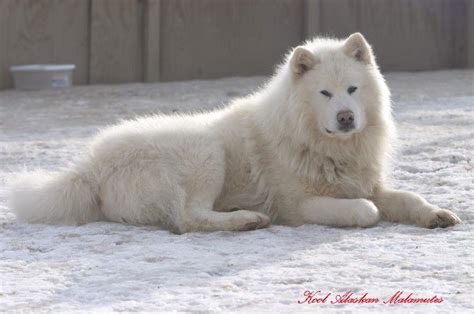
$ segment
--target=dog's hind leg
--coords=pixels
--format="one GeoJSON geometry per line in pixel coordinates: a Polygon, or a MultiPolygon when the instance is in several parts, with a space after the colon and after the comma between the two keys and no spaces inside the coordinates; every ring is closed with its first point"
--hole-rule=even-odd
{"type": "Polygon", "coordinates": [[[257,212],[245,210],[240,210],[229,212],[217,212],[212,210],[212,205],[199,202],[190,202],[188,207],[179,218],[177,222],[177,227],[179,233],[194,232],[230,231],[245,231],[258,229],[266,227],[270,224],[270,219],[267,215],[257,212]]]}
{"type": "Polygon", "coordinates": [[[270,218],[264,214],[257,212],[245,210],[240,210],[228,212],[222,212],[214,211],[214,204],[216,200],[221,192],[224,179],[224,171],[217,171],[215,164],[212,165],[215,167],[206,167],[201,168],[202,174],[198,176],[194,175],[202,180],[188,180],[189,183],[183,187],[185,194],[185,201],[184,206],[175,212],[175,229],[178,233],[197,232],[230,231],[242,231],[258,229],[270,225],[270,218]]]}

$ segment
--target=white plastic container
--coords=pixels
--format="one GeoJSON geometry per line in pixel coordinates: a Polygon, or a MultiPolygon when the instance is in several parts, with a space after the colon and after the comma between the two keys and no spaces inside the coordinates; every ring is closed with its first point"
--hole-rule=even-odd
{"type": "Polygon", "coordinates": [[[72,64],[59,64],[55,65],[43,64],[38,64],[36,65],[23,65],[11,66],[10,69],[13,75],[15,88],[19,90],[33,90],[57,88],[62,88],[72,86],[72,73],[76,66],[72,64]]]}

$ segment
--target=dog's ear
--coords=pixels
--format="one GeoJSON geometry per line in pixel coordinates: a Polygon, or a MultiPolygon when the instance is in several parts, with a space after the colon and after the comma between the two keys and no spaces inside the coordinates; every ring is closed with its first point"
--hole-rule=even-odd
{"type": "Polygon", "coordinates": [[[346,40],[344,44],[344,51],[347,56],[354,58],[358,61],[363,62],[367,64],[374,64],[374,57],[370,46],[361,33],[354,33],[349,36],[346,40]]]}
{"type": "Polygon", "coordinates": [[[292,71],[297,75],[301,75],[309,70],[318,63],[317,57],[310,51],[302,46],[298,46],[293,50],[290,61],[290,66],[292,71]]]}

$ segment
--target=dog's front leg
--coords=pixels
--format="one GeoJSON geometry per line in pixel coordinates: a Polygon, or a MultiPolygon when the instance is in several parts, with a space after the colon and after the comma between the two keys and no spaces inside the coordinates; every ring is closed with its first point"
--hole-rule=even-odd
{"type": "Polygon", "coordinates": [[[316,196],[303,200],[294,211],[287,211],[279,215],[282,219],[282,223],[290,225],[317,224],[344,227],[367,227],[375,225],[379,221],[380,217],[379,212],[375,205],[371,201],[364,199],[339,199],[328,197],[320,197],[316,196]]]}
{"type": "Polygon", "coordinates": [[[396,222],[411,224],[415,224],[422,227],[431,228],[435,228],[439,227],[443,228],[452,226],[462,221],[451,211],[439,208],[429,203],[416,193],[386,189],[382,189],[377,191],[371,199],[379,209],[382,215],[383,219],[396,222]]]}

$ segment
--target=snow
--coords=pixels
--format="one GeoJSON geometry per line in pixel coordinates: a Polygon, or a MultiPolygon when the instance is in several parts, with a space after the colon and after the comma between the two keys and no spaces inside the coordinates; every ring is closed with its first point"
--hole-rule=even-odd
{"type": "Polygon", "coordinates": [[[280,312],[329,310],[366,311],[429,311],[472,312],[474,308],[472,293],[474,289],[473,201],[474,95],[474,70],[455,70],[419,73],[388,73],[386,77],[393,93],[394,112],[399,128],[399,152],[393,165],[392,182],[393,187],[419,192],[436,205],[454,210],[465,222],[452,228],[430,230],[384,222],[370,229],[341,229],[310,225],[295,228],[280,226],[249,232],[225,232],[176,235],[155,228],[106,223],[95,223],[76,227],[66,226],[30,225],[17,222],[5,203],[7,179],[20,171],[37,167],[55,169],[73,160],[99,128],[118,120],[159,111],[166,112],[210,108],[227,103],[230,98],[247,94],[263,82],[262,77],[152,84],[74,87],[66,90],[29,92],[0,91],[0,311],[276,311],[280,312]],[[352,290],[357,297],[365,293],[384,300],[398,291],[413,292],[415,297],[442,297],[445,302],[438,304],[298,304],[306,290],[319,290],[336,294],[352,290]]]}

